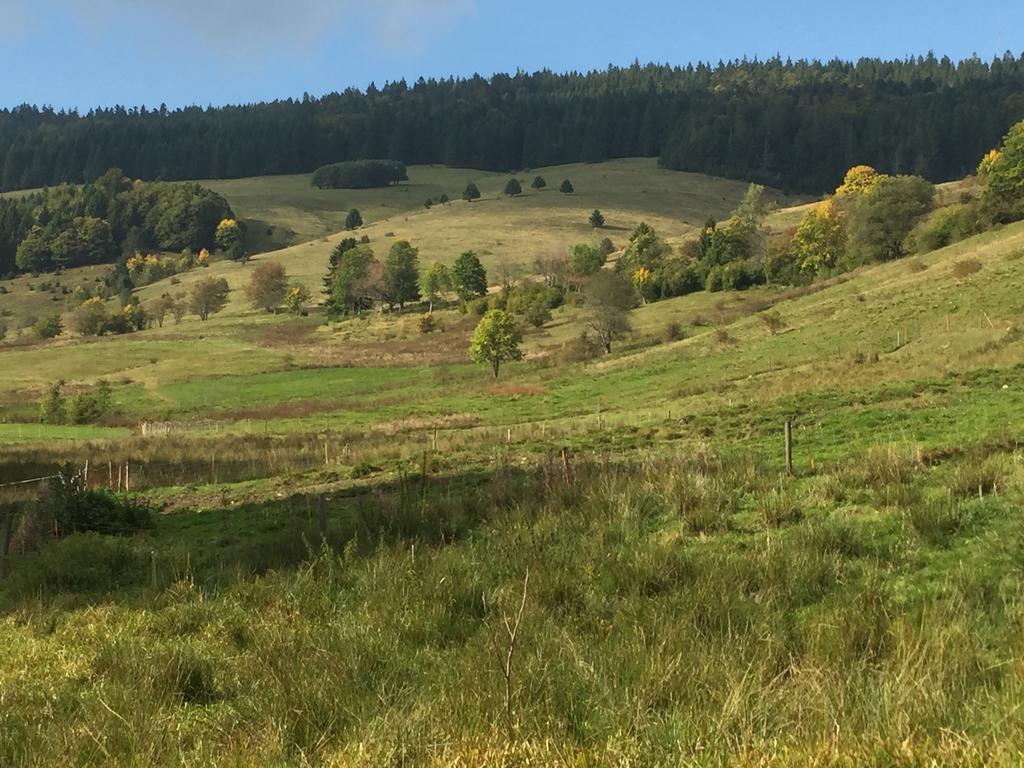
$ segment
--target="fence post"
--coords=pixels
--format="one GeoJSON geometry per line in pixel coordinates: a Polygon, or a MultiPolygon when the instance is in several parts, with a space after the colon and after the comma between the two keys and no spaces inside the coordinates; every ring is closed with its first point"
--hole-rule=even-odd
{"type": "Polygon", "coordinates": [[[130,492],[129,471],[129,462],[125,461],[125,491],[126,493],[130,492]]]}
{"type": "Polygon", "coordinates": [[[89,461],[90,460],[86,459],[83,471],[83,488],[88,490],[89,461]]]}
{"type": "Polygon", "coordinates": [[[9,506],[5,512],[3,536],[2,544],[0,544],[0,579],[6,577],[7,569],[7,563],[13,527],[13,509],[9,506]]]}
{"type": "Polygon", "coordinates": [[[435,426],[432,433],[432,450],[435,451],[437,450],[437,429],[435,426]]]}
{"type": "Polygon", "coordinates": [[[786,420],[785,425],[785,456],[786,472],[789,476],[793,474],[792,443],[792,424],[791,420],[786,420]]]}
{"type": "Polygon", "coordinates": [[[561,450],[561,456],[563,467],[563,474],[565,482],[568,486],[570,482],[571,477],[568,448],[564,447],[561,450]]]}

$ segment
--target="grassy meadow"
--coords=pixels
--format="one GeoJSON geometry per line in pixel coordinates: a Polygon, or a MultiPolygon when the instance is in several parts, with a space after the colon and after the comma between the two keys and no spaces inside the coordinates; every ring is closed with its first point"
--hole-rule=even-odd
{"type": "MultiPolygon", "coordinates": [[[[528,271],[535,255],[594,236],[586,215],[600,207],[618,246],[641,218],[677,242],[711,213],[722,216],[738,202],[746,185],[656,169],[652,160],[538,169],[550,191],[503,198],[504,175],[415,166],[402,187],[356,193],[313,190],[304,176],[213,182],[243,219],[271,224],[282,247],[243,265],[221,263],[180,276],[179,291],[201,274],[225,275],[233,289],[228,307],[203,324],[193,317],[125,336],[9,343],[0,352],[0,483],[40,477],[65,462],[90,468],[90,484],[105,487],[129,464],[133,490],[158,511],[151,528],[130,536],[70,535],[34,551],[13,547],[0,588],[0,766],[363,766],[1017,766],[1024,760],[1024,544],[1024,419],[1024,222],[919,257],[863,268],[805,288],[692,294],[639,307],[631,313],[631,334],[607,356],[579,356],[582,309],[561,307],[548,324],[524,333],[524,361],[506,365],[497,382],[465,352],[476,319],[449,305],[434,311],[440,330],[420,334],[417,310],[337,322],[255,312],[241,291],[254,264],[275,259],[316,292],[346,208],[360,207],[379,256],[394,237],[411,239],[425,265],[474,247],[492,271],[503,262],[528,271]],[[111,382],[115,416],[102,426],[38,426],[38,400],[56,378],[72,393],[111,382]],[[422,199],[445,192],[454,199],[472,178],[484,199],[424,209],[422,199]],[[787,419],[794,425],[795,472],[785,473],[782,436],[787,419]],[[142,421],[170,422],[169,435],[142,437],[142,421]],[[572,197],[556,191],[565,176],[577,187],[572,197]]],[[[36,486],[0,486],[0,500],[30,511],[36,486]]],[[[781,200],[772,227],[795,226],[803,200],[781,200]]],[[[32,304],[18,279],[0,299],[32,304]]],[[[141,290],[143,301],[173,288],[164,280],[141,290]]]]}

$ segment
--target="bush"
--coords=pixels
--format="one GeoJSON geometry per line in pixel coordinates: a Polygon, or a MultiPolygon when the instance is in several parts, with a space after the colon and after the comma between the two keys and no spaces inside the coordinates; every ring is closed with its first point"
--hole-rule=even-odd
{"type": "Polygon", "coordinates": [[[920,254],[939,249],[978,233],[983,229],[980,210],[976,205],[966,204],[956,204],[935,211],[919,222],[907,237],[904,248],[908,252],[920,254]]]}
{"type": "Polygon", "coordinates": [[[951,268],[951,272],[956,279],[964,279],[978,272],[982,269],[982,264],[978,259],[972,258],[968,258],[954,262],[951,268]]]}
{"type": "Polygon", "coordinates": [[[428,314],[421,316],[417,322],[418,331],[422,334],[427,334],[432,332],[437,329],[437,324],[432,314],[428,314]]]}
{"type": "Polygon", "coordinates": [[[35,333],[42,339],[50,339],[59,336],[63,330],[63,324],[60,315],[54,315],[38,321],[34,326],[35,333]]]}
{"type": "Polygon", "coordinates": [[[686,337],[681,324],[677,320],[672,320],[667,323],[664,330],[663,337],[665,342],[671,342],[680,340],[686,337]]]}
{"type": "Polygon", "coordinates": [[[83,487],[81,478],[66,467],[59,476],[50,480],[49,493],[42,501],[40,511],[44,518],[54,520],[61,535],[85,532],[93,532],[111,535],[127,535],[152,527],[153,521],[150,510],[145,504],[132,499],[125,495],[118,495],[106,490],[87,489],[83,487]]]}

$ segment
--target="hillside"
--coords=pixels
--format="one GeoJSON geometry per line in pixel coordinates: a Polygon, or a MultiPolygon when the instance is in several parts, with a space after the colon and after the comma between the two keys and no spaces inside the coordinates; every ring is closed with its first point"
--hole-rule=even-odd
{"type": "MultiPolygon", "coordinates": [[[[1022,391],[1024,221],[922,255],[863,267],[804,286],[697,292],[644,304],[629,312],[631,330],[609,356],[585,352],[586,307],[563,304],[546,324],[523,332],[523,361],[505,363],[498,381],[466,355],[477,318],[450,303],[433,311],[437,330],[421,333],[418,312],[370,312],[337,322],[251,310],[240,291],[253,269],[274,260],[317,292],[341,211],[362,207],[371,247],[382,254],[395,238],[410,239],[425,265],[475,247],[493,275],[503,262],[529,272],[534,256],[595,236],[586,218],[598,206],[617,245],[644,219],[677,244],[711,213],[722,218],[739,203],[747,185],[657,169],[649,159],[538,170],[552,187],[568,176],[578,191],[501,196],[507,175],[418,167],[401,188],[322,196],[295,176],[216,183],[241,219],[271,222],[306,242],[257,256],[248,264],[219,262],[140,289],[144,302],[208,275],[224,276],[233,288],[224,312],[118,336],[14,342],[0,352],[0,468],[7,483],[89,464],[89,486],[130,485],[156,512],[150,526],[121,537],[77,532],[29,552],[15,547],[0,583],[1,764],[537,765],[1017,765],[1024,754],[1022,535],[1022,391]],[[57,378],[71,395],[111,383],[112,418],[86,426],[38,424],[39,402],[57,378]],[[454,198],[470,178],[482,188],[481,201],[423,208],[423,198],[443,190],[454,198]],[[786,473],[782,438],[787,420],[794,426],[794,468],[786,473]],[[141,436],[140,422],[158,422],[157,435],[141,436]]],[[[807,209],[802,200],[782,197],[767,226],[791,230],[807,209]]],[[[19,277],[0,301],[27,313],[40,294],[19,277]]],[[[31,511],[36,485],[0,487],[0,500],[31,511]]],[[[43,535],[19,525],[17,543],[43,535]]],[[[955,185],[940,191],[942,201],[959,199],[955,185]]]]}

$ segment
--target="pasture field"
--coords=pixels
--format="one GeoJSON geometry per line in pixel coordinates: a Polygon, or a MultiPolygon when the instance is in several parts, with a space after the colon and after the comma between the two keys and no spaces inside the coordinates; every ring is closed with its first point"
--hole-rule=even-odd
{"type": "MultiPolygon", "coordinates": [[[[0,765],[565,766],[1019,765],[1024,759],[1024,522],[1024,330],[1024,222],[912,259],[868,267],[804,288],[691,294],[634,309],[630,334],[605,357],[578,354],[586,310],[567,306],[524,336],[524,361],[505,365],[498,380],[466,357],[475,318],[450,305],[434,310],[440,330],[419,332],[419,309],[338,322],[254,312],[241,296],[249,269],[274,259],[317,292],[338,222],[300,177],[214,182],[244,219],[274,221],[310,242],[180,276],[180,291],[200,274],[224,275],[233,288],[228,308],[204,323],[192,318],[125,336],[10,344],[0,351],[0,484],[91,463],[91,485],[104,486],[130,463],[133,490],[157,511],[151,526],[130,536],[70,535],[31,552],[13,548],[0,587],[0,765]],[[115,414],[105,426],[38,426],[38,400],[57,378],[71,394],[110,382],[115,414]],[[794,426],[795,472],[785,472],[782,437],[786,420],[794,426]],[[140,437],[141,421],[168,422],[167,436],[140,437]]],[[[392,232],[420,247],[423,264],[477,247],[491,270],[594,235],[585,217],[600,206],[617,239],[642,218],[673,239],[734,206],[745,186],[657,170],[650,160],[539,170],[554,191],[501,197],[506,176],[412,167],[408,186],[364,193],[381,204],[364,229],[381,256],[392,232]],[[421,198],[442,189],[455,199],[472,177],[485,199],[424,210],[421,198]],[[578,195],[561,196],[556,185],[567,175],[578,195]]],[[[19,513],[33,509],[32,487],[0,490],[19,513]]],[[[770,221],[776,229],[795,225],[799,209],[783,208],[770,221]]],[[[173,288],[165,281],[141,290],[145,301],[173,288]]],[[[333,191],[341,216],[354,197],[333,191]]]]}

